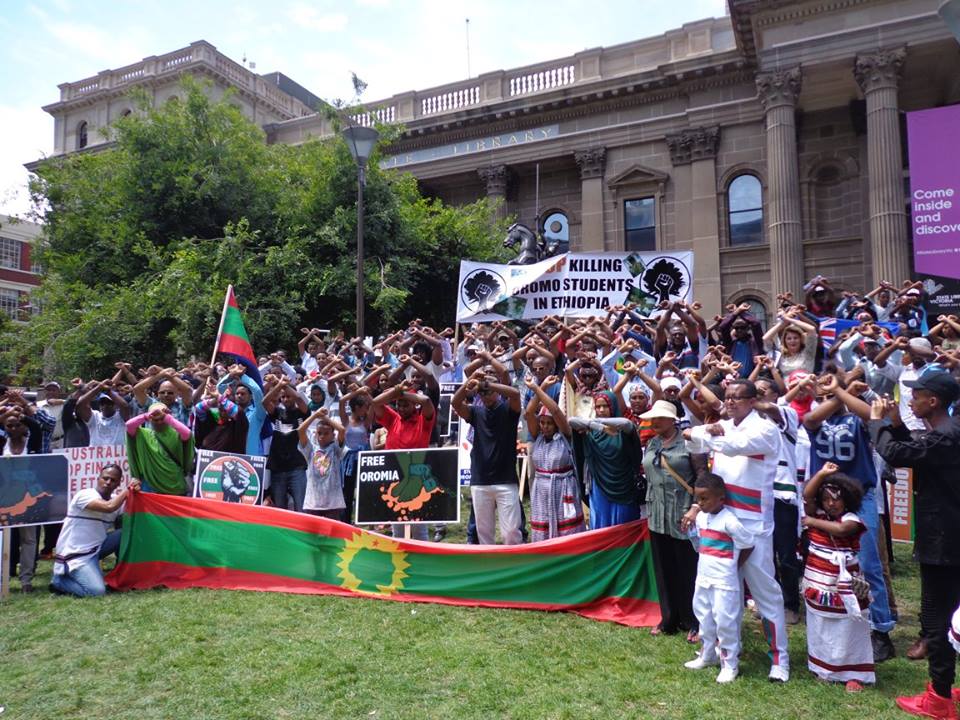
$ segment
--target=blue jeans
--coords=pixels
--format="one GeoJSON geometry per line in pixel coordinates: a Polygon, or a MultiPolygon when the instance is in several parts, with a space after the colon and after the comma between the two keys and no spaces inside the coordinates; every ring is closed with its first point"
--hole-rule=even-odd
{"type": "Polygon", "coordinates": [[[53,574],[51,584],[59,592],[79,597],[92,597],[101,596],[107,593],[100,564],[101,559],[118,551],[121,537],[121,531],[117,530],[109,533],[97,553],[91,555],[72,571],[66,572],[62,575],[53,574]]]}
{"type": "Polygon", "coordinates": [[[118,529],[108,533],[106,538],[100,548],[98,555],[98,559],[101,560],[112,554],[117,554],[119,549],[121,538],[121,530],[118,529]]]}
{"type": "Polygon", "coordinates": [[[861,570],[870,587],[873,598],[869,608],[871,629],[882,632],[890,632],[896,624],[891,612],[878,547],[878,531],[879,517],[877,511],[875,488],[865,489],[861,507],[857,514],[861,518],[867,529],[860,539],[860,551],[858,557],[861,570]]]}
{"type": "Polygon", "coordinates": [[[305,467],[292,470],[286,471],[271,471],[270,495],[274,506],[284,509],[288,509],[288,495],[293,501],[293,511],[302,512],[307,482],[306,471],[305,467]]]}

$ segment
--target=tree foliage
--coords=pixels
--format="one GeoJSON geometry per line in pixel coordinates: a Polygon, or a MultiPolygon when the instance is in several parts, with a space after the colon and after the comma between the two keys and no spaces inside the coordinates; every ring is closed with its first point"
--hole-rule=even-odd
{"type": "MultiPolygon", "coordinates": [[[[36,296],[44,311],[5,337],[12,366],[21,368],[21,380],[36,382],[42,374],[64,377],[99,374],[120,358],[133,362],[171,364],[190,356],[206,357],[212,349],[226,285],[234,284],[254,347],[259,353],[293,345],[300,326],[341,328],[349,332],[355,321],[356,257],[356,167],[342,139],[312,140],[298,146],[267,145],[262,131],[244,118],[228,97],[213,102],[199,83],[186,80],[182,99],[154,109],[142,98],[137,112],[120,119],[111,129],[114,142],[107,150],[62,156],[45,162],[30,185],[38,219],[46,226],[37,254],[46,274],[36,296]]],[[[459,260],[500,258],[503,227],[487,200],[456,208],[421,195],[414,177],[380,169],[376,154],[368,164],[365,192],[365,286],[367,334],[377,334],[417,316],[439,327],[453,323],[459,260]]]]}

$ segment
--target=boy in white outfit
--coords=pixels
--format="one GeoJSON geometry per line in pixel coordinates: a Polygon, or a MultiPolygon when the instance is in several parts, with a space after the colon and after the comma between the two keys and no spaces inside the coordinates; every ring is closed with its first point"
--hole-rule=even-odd
{"type": "MultiPolygon", "coordinates": [[[[771,667],[768,677],[771,681],[786,682],[789,677],[789,661],[783,595],[775,577],[773,544],[774,522],[774,484],[781,445],[781,431],[756,411],[757,389],[750,380],[738,379],[729,383],[725,391],[724,406],[727,419],[682,431],[688,449],[695,453],[710,452],[713,461],[712,470],[724,480],[726,486],[727,506],[754,538],[754,551],[741,567],[740,577],[747,584],[761,616],[762,625],[770,647],[771,667]]],[[[700,509],[694,502],[683,520],[691,525],[700,509]]]]}
{"type": "Polygon", "coordinates": [[[718,683],[731,683],[738,675],[742,598],[739,570],[753,549],[753,537],[730,510],[725,507],[726,491],[723,479],[711,472],[697,479],[694,489],[695,498],[701,509],[695,521],[699,542],[699,561],[693,603],[693,610],[699,622],[702,648],[697,658],[684,664],[688,669],[700,669],[719,664],[722,668],[716,679],[718,683]]]}

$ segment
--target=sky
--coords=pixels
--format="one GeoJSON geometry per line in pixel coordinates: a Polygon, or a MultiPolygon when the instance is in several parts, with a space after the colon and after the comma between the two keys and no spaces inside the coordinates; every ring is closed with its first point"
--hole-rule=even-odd
{"type": "Polygon", "coordinates": [[[24,164],[53,152],[53,119],[40,108],[59,99],[58,84],[88,78],[103,70],[127,66],[147,56],[165,54],[202,38],[236,61],[254,62],[259,73],[279,70],[324,99],[352,98],[351,71],[369,84],[362,100],[370,102],[399,93],[454,82],[483,73],[558,58],[589,48],[612,45],[661,34],[691,21],[726,15],[725,0],[601,0],[595,4],[577,0],[293,0],[262,2],[210,0],[147,2],[140,0],[85,2],[77,0],[1,0],[0,11],[0,143],[0,212],[21,215],[29,209],[24,164]],[[469,17],[469,74],[466,21],[469,17]]]}

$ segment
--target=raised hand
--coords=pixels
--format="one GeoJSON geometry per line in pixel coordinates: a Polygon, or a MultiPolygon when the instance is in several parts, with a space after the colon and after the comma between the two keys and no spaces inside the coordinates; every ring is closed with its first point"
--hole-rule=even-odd
{"type": "Polygon", "coordinates": [[[826,394],[832,394],[836,392],[839,387],[839,383],[835,375],[830,374],[821,376],[818,380],[817,383],[822,392],[826,394]]]}

